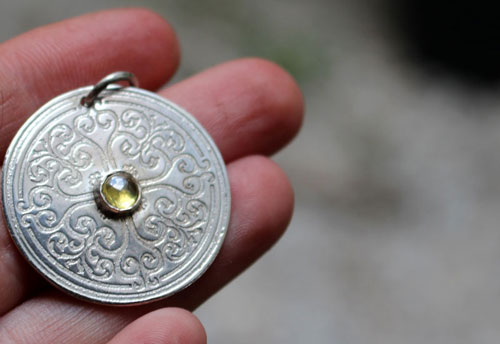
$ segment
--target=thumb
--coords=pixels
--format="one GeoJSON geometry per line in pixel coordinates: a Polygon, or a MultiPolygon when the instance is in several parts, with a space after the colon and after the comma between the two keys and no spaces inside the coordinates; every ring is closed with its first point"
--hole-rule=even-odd
{"type": "Polygon", "coordinates": [[[205,331],[200,321],[192,313],[180,308],[163,308],[144,315],[128,325],[117,334],[108,344],[203,344],[207,341],[205,331]]]}

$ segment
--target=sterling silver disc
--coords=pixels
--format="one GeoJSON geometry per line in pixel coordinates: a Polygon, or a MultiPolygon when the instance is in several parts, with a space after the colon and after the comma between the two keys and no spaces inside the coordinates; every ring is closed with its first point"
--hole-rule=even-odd
{"type": "Polygon", "coordinates": [[[11,235],[20,250],[31,264],[52,283],[78,297],[97,302],[111,304],[134,304],[147,302],[168,296],[190,285],[207,269],[220,249],[228,226],[230,210],[230,189],[223,159],[209,135],[191,115],[176,105],[150,92],[133,87],[102,90],[91,106],[82,105],[82,100],[93,88],[83,87],[58,96],[38,110],[17,133],[6,154],[3,170],[3,205],[11,235]],[[121,216],[113,216],[101,208],[95,194],[108,175],[121,171],[139,184],[140,200],[133,211],[121,216]]]}

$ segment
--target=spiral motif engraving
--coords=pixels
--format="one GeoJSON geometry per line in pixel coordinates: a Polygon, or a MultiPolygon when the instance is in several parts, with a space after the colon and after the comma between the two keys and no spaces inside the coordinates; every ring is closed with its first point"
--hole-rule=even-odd
{"type": "Polygon", "coordinates": [[[228,224],[230,200],[228,183],[223,161],[213,142],[201,126],[187,113],[173,104],[149,92],[133,88],[103,92],[101,101],[89,108],[80,105],[79,100],[90,88],[82,88],[63,95],[51,101],[34,114],[17,135],[8,151],[5,162],[3,193],[5,210],[11,233],[20,249],[34,266],[56,284],[78,296],[105,303],[141,303],[169,295],[189,285],[208,267],[221,245],[228,224]],[[125,171],[136,179],[142,189],[142,199],[139,209],[128,217],[112,218],[101,212],[96,204],[94,190],[108,174],[117,171],[125,171]]]}

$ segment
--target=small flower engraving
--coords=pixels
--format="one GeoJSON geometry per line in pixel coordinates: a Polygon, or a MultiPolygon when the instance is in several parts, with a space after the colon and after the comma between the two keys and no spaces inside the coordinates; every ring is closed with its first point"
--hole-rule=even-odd
{"type": "Polygon", "coordinates": [[[125,164],[124,166],[123,164],[123,171],[125,171],[129,173],[135,178],[139,177],[138,176],[138,172],[135,166],[129,164],[125,164]]]}
{"type": "Polygon", "coordinates": [[[90,173],[89,180],[90,185],[94,186],[99,185],[102,179],[102,176],[100,172],[95,172],[91,174],[90,173]]]}

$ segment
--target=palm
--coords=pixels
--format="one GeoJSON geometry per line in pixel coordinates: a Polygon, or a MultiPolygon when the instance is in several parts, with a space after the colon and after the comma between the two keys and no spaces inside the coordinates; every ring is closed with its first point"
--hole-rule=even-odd
{"type": "MultiPolygon", "coordinates": [[[[222,64],[165,89],[160,89],[159,93],[180,105],[196,116],[213,137],[226,162],[232,190],[232,212],[229,230],[221,252],[208,272],[192,286],[167,300],[149,305],[124,309],[94,305],[79,301],[50,287],[25,263],[9,237],[4,218],[0,216],[0,331],[1,343],[104,343],[114,337],[113,343],[138,343],[147,341],[148,336],[165,343],[178,339],[182,342],[203,342],[203,330],[190,313],[167,307],[176,306],[192,310],[248,266],[274,243],[287,226],[293,208],[293,195],[287,178],[279,168],[267,158],[257,155],[273,153],[287,143],[299,128],[302,115],[302,97],[293,80],[277,66],[258,59],[243,59],[222,64]],[[122,330],[127,325],[142,316],[139,320],[122,330]]],[[[142,87],[153,90],[163,85],[175,71],[179,59],[178,44],[172,30],[161,18],[145,10],[114,10],[85,16],[35,30],[0,45],[0,159],[14,134],[28,116],[48,99],[72,88],[92,83],[113,70],[130,70],[138,76],[142,87]]]]}

